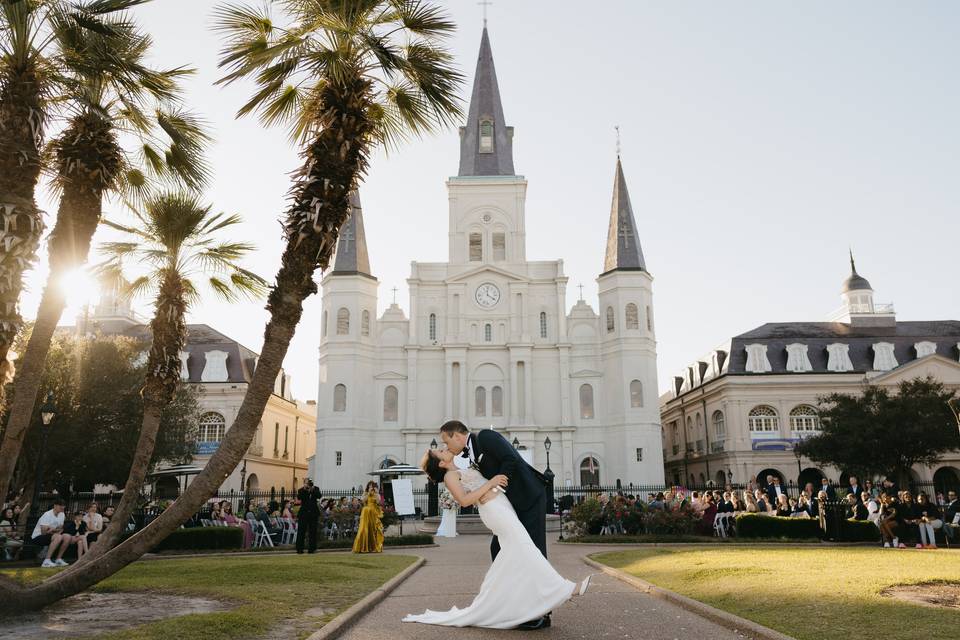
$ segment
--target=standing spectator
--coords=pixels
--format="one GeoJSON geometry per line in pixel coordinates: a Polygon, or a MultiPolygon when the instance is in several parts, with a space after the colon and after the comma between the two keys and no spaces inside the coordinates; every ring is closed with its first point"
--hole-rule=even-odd
{"type": "Polygon", "coordinates": [[[5,560],[11,560],[16,555],[18,555],[23,543],[22,538],[18,535],[17,530],[18,522],[13,508],[7,506],[0,515],[0,539],[4,543],[2,548],[5,560]]]}
{"type": "MultiPolygon", "coordinates": [[[[384,538],[384,532],[381,518],[383,514],[381,507],[381,500],[376,481],[369,481],[365,489],[366,501],[361,513],[359,525],[352,549],[353,553],[382,553],[384,538]]],[[[622,497],[618,496],[617,500],[622,502],[622,497]]]]}
{"type": "Polygon", "coordinates": [[[925,493],[921,492],[918,495],[914,511],[914,513],[918,520],[918,524],[921,542],[917,546],[918,548],[933,549],[937,548],[935,537],[935,530],[943,527],[940,510],[935,504],[930,501],[925,493]]]}
{"type": "MultiPolygon", "coordinates": [[[[830,483],[829,479],[825,477],[821,477],[821,486],[819,492],[825,493],[825,501],[836,501],[836,491],[830,483]]],[[[818,495],[818,501],[820,498],[819,493],[818,495]]]]}
{"type": "Polygon", "coordinates": [[[63,561],[62,557],[71,540],[63,535],[65,502],[58,497],[54,501],[51,509],[41,515],[31,536],[31,544],[40,547],[48,547],[47,555],[42,564],[43,568],[50,568],[58,566],[67,566],[68,562],[63,561]],[[53,559],[54,553],[58,553],[55,561],[53,559]]]}
{"type": "Polygon", "coordinates": [[[98,504],[92,501],[88,506],[87,512],[84,514],[83,519],[86,527],[87,537],[86,541],[88,545],[94,544],[102,531],[103,531],[104,525],[103,517],[98,512],[98,504]]]}
{"type": "Polygon", "coordinates": [[[780,495],[786,496],[786,494],[780,483],[780,478],[775,476],[767,476],[772,478],[772,481],[767,490],[767,494],[768,502],[772,505],[778,505],[780,495]]]}
{"type": "Polygon", "coordinates": [[[943,510],[944,534],[949,542],[956,542],[960,536],[960,502],[956,491],[951,489],[947,493],[945,504],[943,510]]]}
{"type": "Polygon", "coordinates": [[[314,553],[317,546],[317,524],[319,513],[318,501],[320,497],[319,491],[314,485],[312,479],[308,478],[305,482],[304,486],[299,489],[297,495],[300,505],[298,516],[298,525],[296,541],[296,549],[298,554],[302,554],[304,550],[304,540],[307,536],[309,553],[314,553]]]}
{"type": "Polygon", "coordinates": [[[75,544],[77,548],[77,559],[79,560],[87,550],[87,535],[86,525],[83,519],[84,513],[77,510],[71,518],[65,521],[63,527],[63,538],[68,541],[64,543],[65,548],[75,544]]]}
{"type": "Polygon", "coordinates": [[[855,500],[859,502],[861,501],[861,494],[863,489],[860,485],[857,476],[850,476],[849,481],[849,495],[853,495],[855,500]]]}

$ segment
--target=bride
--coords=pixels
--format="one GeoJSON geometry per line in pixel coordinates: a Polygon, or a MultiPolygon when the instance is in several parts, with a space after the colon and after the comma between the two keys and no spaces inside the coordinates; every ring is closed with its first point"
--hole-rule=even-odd
{"type": "Polygon", "coordinates": [[[585,592],[590,580],[589,575],[579,586],[559,575],[534,544],[503,491],[508,485],[507,476],[498,475],[488,481],[475,469],[458,469],[453,461],[455,455],[445,450],[428,450],[419,464],[433,482],[445,484],[457,502],[463,507],[477,504],[481,520],[499,539],[501,550],[484,578],[479,593],[468,607],[441,612],[428,610],[422,614],[406,616],[403,621],[458,627],[471,626],[502,629],[514,628],[527,621],[543,616],[568,600],[585,592]]]}

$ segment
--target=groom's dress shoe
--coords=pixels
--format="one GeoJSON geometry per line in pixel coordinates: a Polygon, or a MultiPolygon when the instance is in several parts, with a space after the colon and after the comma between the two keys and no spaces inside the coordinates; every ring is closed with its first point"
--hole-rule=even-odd
{"type": "Polygon", "coordinates": [[[521,624],[516,627],[517,630],[537,630],[546,628],[550,626],[549,617],[542,617],[542,618],[526,622],[521,624]]]}
{"type": "Polygon", "coordinates": [[[549,613],[545,615],[543,619],[544,623],[543,628],[547,628],[551,627],[551,614],[549,613]]]}

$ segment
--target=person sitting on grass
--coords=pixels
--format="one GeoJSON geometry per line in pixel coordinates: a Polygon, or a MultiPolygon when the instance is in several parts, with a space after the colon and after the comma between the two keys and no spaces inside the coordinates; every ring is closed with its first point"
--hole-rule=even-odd
{"type": "Polygon", "coordinates": [[[882,536],[883,544],[884,548],[896,548],[902,546],[899,541],[898,532],[899,528],[898,515],[898,507],[893,498],[885,493],[881,493],[880,500],[880,513],[877,524],[882,536]]]}
{"type": "Polygon", "coordinates": [[[18,555],[23,543],[22,539],[17,532],[17,526],[18,522],[13,508],[7,506],[0,515],[0,548],[2,548],[4,555],[4,559],[11,560],[18,555]]]}
{"type": "Polygon", "coordinates": [[[41,548],[45,546],[49,549],[41,566],[45,568],[50,568],[69,565],[61,558],[70,542],[69,536],[63,535],[65,502],[58,497],[53,503],[52,508],[41,515],[31,536],[31,544],[41,548]],[[54,561],[54,553],[58,554],[54,561]]]}
{"type": "Polygon", "coordinates": [[[77,555],[78,561],[86,552],[88,547],[87,542],[87,532],[86,525],[83,519],[83,512],[76,511],[71,518],[65,521],[63,527],[63,536],[66,541],[64,547],[76,545],[77,555]]]}
{"type": "Polygon", "coordinates": [[[936,549],[935,530],[943,527],[943,522],[941,518],[941,513],[938,507],[930,501],[924,492],[920,492],[917,497],[914,509],[914,516],[917,520],[920,536],[920,543],[917,544],[917,548],[930,549],[936,549]]]}

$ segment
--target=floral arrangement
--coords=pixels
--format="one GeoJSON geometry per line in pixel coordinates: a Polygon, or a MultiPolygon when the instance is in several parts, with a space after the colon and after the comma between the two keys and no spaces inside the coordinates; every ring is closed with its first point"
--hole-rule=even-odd
{"type": "Polygon", "coordinates": [[[444,486],[440,486],[438,492],[439,505],[441,509],[456,509],[458,505],[447,488],[444,486]]]}

